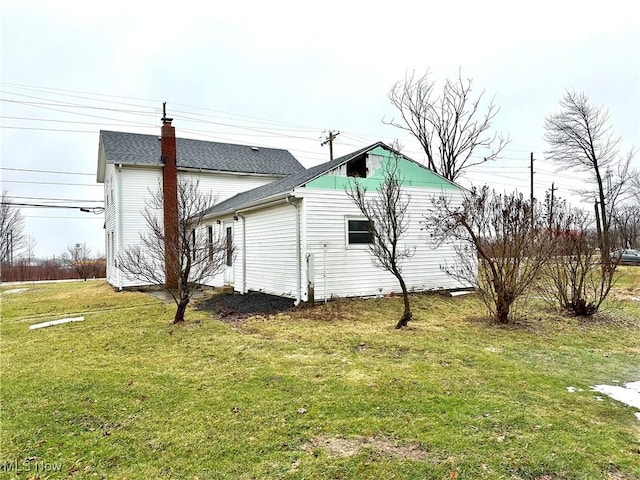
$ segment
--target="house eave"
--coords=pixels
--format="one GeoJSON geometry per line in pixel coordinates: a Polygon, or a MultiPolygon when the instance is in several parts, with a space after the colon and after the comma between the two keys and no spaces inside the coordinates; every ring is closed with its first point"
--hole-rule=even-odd
{"type": "Polygon", "coordinates": [[[287,191],[287,192],[268,197],[241,205],[240,207],[226,209],[219,212],[216,212],[205,216],[203,220],[212,220],[235,215],[239,213],[245,213],[250,211],[262,209],[279,203],[288,201],[289,199],[293,200],[300,199],[294,195],[294,191],[287,191]]]}

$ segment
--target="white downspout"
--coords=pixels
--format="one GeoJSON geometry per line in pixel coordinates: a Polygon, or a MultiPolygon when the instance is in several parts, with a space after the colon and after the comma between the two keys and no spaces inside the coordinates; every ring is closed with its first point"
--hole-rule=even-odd
{"type": "Polygon", "coordinates": [[[327,283],[326,267],[327,247],[327,242],[323,243],[323,290],[324,302],[326,305],[327,301],[326,287],[327,283]]]}
{"type": "Polygon", "coordinates": [[[291,197],[287,197],[286,201],[296,209],[296,252],[297,288],[295,305],[299,305],[302,301],[301,272],[301,251],[300,218],[300,208],[298,204],[292,201],[291,202],[291,197]]]}
{"type": "Polygon", "coordinates": [[[118,255],[122,252],[123,246],[123,228],[122,219],[123,215],[122,208],[122,198],[123,194],[122,189],[122,164],[117,164],[117,186],[118,190],[117,195],[117,205],[116,218],[118,235],[117,236],[117,252],[114,256],[114,265],[116,266],[117,282],[118,289],[122,291],[122,272],[119,265],[115,265],[118,255]]]}
{"type": "Polygon", "coordinates": [[[235,215],[242,219],[242,281],[241,286],[242,284],[241,294],[247,294],[246,279],[247,278],[246,271],[246,217],[238,212],[236,212],[235,215]]]}

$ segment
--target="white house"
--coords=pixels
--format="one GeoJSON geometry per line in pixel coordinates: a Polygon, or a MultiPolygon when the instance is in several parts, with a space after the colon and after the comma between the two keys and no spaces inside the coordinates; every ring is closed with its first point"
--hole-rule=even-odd
{"type": "MultiPolygon", "coordinates": [[[[228,258],[223,281],[242,293],[254,290],[305,301],[349,296],[368,296],[400,291],[397,279],[389,273],[374,266],[367,245],[371,239],[366,220],[346,193],[353,176],[359,178],[371,193],[380,186],[382,164],[397,156],[397,152],[379,142],[340,158],[236,195],[218,204],[206,212],[207,228],[217,225],[223,228],[235,247],[236,256],[228,258]]],[[[460,187],[404,156],[399,156],[399,170],[403,179],[403,190],[410,195],[409,217],[410,227],[403,240],[405,244],[415,248],[415,254],[403,266],[403,275],[409,290],[419,291],[465,287],[442,272],[440,266],[455,259],[454,245],[446,244],[436,248],[428,243],[428,232],[423,231],[419,222],[431,205],[433,195],[447,194],[455,203],[463,200],[460,187]]]]}
{"type": "Polygon", "coordinates": [[[197,178],[201,188],[217,197],[220,202],[242,192],[273,182],[284,177],[304,170],[301,164],[286,150],[177,138],[170,119],[164,118],[161,136],[108,131],[100,131],[97,173],[97,181],[104,184],[106,256],[107,264],[107,281],[117,289],[142,285],[142,281],[129,278],[116,266],[116,257],[129,246],[139,243],[140,235],[147,227],[142,214],[152,194],[162,188],[165,195],[174,188],[180,178],[197,178]]]}

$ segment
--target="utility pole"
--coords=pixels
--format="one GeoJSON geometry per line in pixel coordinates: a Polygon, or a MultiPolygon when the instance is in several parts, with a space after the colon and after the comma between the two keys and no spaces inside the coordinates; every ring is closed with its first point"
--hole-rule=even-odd
{"type": "Polygon", "coordinates": [[[534,174],[533,165],[534,161],[533,152],[531,152],[530,157],[530,191],[531,213],[531,228],[535,227],[534,226],[534,174]]]}
{"type": "Polygon", "coordinates": [[[333,142],[335,139],[340,133],[339,131],[328,130],[327,138],[321,143],[321,146],[326,146],[324,145],[329,144],[330,154],[330,161],[334,160],[333,159],[333,142]]]}
{"type": "Polygon", "coordinates": [[[551,228],[553,224],[553,220],[554,200],[554,191],[557,190],[553,181],[552,184],[550,198],[550,205],[549,224],[549,228],[551,228]]]}

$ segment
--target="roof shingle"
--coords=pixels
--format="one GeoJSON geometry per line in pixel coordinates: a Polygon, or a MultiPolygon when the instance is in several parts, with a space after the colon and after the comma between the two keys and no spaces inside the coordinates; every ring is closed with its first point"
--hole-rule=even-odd
{"type": "MultiPolygon", "coordinates": [[[[275,175],[292,175],[305,169],[289,151],[281,149],[248,146],[181,138],[177,138],[177,161],[178,167],[218,171],[275,175]]],[[[107,163],[116,164],[162,166],[159,136],[101,130],[100,135],[104,148],[107,163]]]]}

